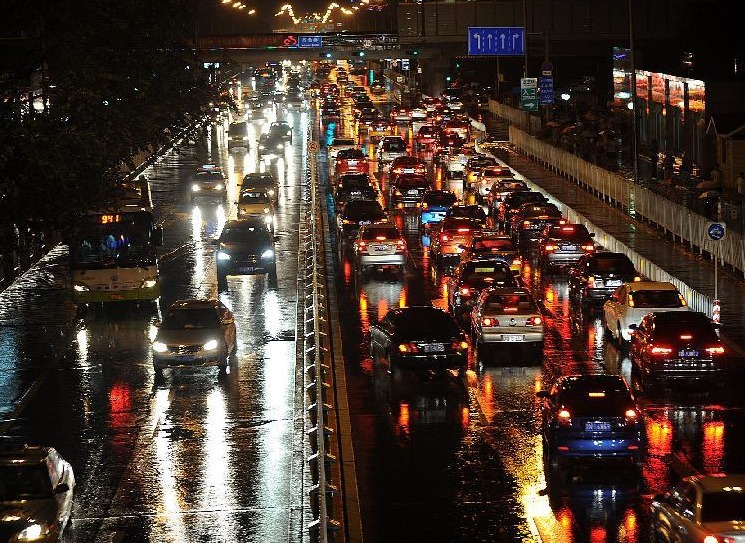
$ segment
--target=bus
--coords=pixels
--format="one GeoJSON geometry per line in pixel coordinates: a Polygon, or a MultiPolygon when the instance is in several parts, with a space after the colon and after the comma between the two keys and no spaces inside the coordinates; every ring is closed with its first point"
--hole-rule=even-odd
{"type": "Polygon", "coordinates": [[[156,301],[160,294],[160,286],[156,248],[162,245],[163,230],[155,224],[149,183],[145,178],[122,185],[119,196],[111,206],[105,209],[91,210],[84,216],[69,241],[69,261],[71,272],[73,302],[77,304],[102,303],[122,301],[156,301]]]}

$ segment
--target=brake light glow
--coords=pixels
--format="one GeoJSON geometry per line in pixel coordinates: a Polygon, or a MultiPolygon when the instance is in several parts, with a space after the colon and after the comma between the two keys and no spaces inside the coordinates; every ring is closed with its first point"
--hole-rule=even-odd
{"type": "Polygon", "coordinates": [[[594,276],[589,276],[587,282],[588,280],[588,286],[590,287],[594,287],[595,285],[595,280],[594,276]]]}
{"type": "Polygon", "coordinates": [[[467,233],[471,232],[471,229],[469,228],[458,228],[457,231],[459,233],[467,233]]]}
{"type": "Polygon", "coordinates": [[[715,535],[708,535],[703,539],[703,543],[735,543],[735,539],[730,537],[724,536],[720,537],[715,535]]]}
{"type": "Polygon", "coordinates": [[[588,245],[586,245],[582,246],[583,250],[584,250],[589,252],[594,251],[595,248],[594,245],[590,244],[588,245]]]}
{"type": "Polygon", "coordinates": [[[387,240],[386,236],[376,236],[376,238],[374,238],[378,241],[385,241],[387,240]]]}
{"type": "Polygon", "coordinates": [[[462,287],[460,290],[460,294],[466,296],[470,294],[470,288],[468,287],[462,287]]]}
{"type": "Polygon", "coordinates": [[[544,246],[544,250],[547,252],[551,252],[555,251],[557,247],[556,246],[551,244],[548,244],[544,246]]]}
{"type": "Polygon", "coordinates": [[[605,392],[589,392],[588,395],[588,397],[593,398],[603,398],[606,396],[605,392]]]}
{"type": "Polygon", "coordinates": [[[447,234],[442,234],[440,237],[441,242],[445,242],[449,241],[450,238],[449,237],[447,234]]]}
{"type": "Polygon", "coordinates": [[[641,281],[641,277],[639,276],[635,276],[633,280],[633,282],[639,282],[641,281]]]}
{"type": "Polygon", "coordinates": [[[418,346],[414,343],[401,343],[403,344],[399,344],[398,348],[399,352],[404,353],[415,353],[419,352],[419,350],[418,346]]]}
{"type": "Polygon", "coordinates": [[[706,352],[711,355],[724,354],[725,351],[723,346],[712,346],[714,347],[709,347],[705,348],[706,352]]]}
{"type": "Polygon", "coordinates": [[[422,209],[428,209],[429,206],[427,202],[423,202],[421,205],[422,209]]]}
{"type": "Polygon", "coordinates": [[[526,220],[522,222],[523,227],[529,227],[531,225],[531,221],[526,220]]]}
{"type": "Polygon", "coordinates": [[[557,414],[558,423],[563,426],[567,426],[571,425],[571,413],[565,409],[561,409],[557,414]]]}
{"type": "Polygon", "coordinates": [[[396,249],[400,251],[404,251],[406,249],[406,245],[404,241],[402,240],[398,240],[396,245],[396,249]]]}
{"type": "Polygon", "coordinates": [[[637,413],[634,409],[627,409],[625,412],[625,419],[627,424],[632,424],[636,422],[638,418],[638,414],[637,413]]]}
{"type": "Polygon", "coordinates": [[[680,339],[683,340],[689,341],[692,339],[692,335],[690,334],[682,334],[681,336],[680,334],[680,339]]]}
{"type": "Polygon", "coordinates": [[[483,317],[481,322],[482,326],[489,327],[495,326],[499,326],[499,321],[496,319],[489,317],[483,317]]]}
{"type": "Polygon", "coordinates": [[[456,341],[452,343],[452,348],[456,350],[463,350],[468,349],[468,343],[464,340],[462,341],[456,341]]]}
{"type": "Polygon", "coordinates": [[[541,317],[533,317],[529,318],[526,322],[526,325],[530,326],[531,325],[535,326],[539,325],[543,322],[542,321],[541,317]]]}
{"type": "Polygon", "coordinates": [[[568,232],[572,232],[574,231],[574,227],[572,226],[565,226],[561,228],[561,231],[568,232]]]}
{"type": "Polygon", "coordinates": [[[512,312],[517,312],[518,308],[516,307],[505,307],[504,310],[505,313],[512,312]]]}
{"type": "Polygon", "coordinates": [[[363,250],[367,247],[367,243],[366,242],[361,240],[361,241],[358,242],[357,245],[358,250],[363,250]]]}
{"type": "Polygon", "coordinates": [[[673,349],[669,347],[657,346],[653,346],[650,351],[652,355],[659,355],[657,356],[666,355],[672,353],[673,349]]]}

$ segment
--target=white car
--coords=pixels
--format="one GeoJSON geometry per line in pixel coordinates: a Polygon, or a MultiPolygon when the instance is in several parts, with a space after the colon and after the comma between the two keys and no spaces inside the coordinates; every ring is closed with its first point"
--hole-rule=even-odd
{"type": "Polygon", "coordinates": [[[524,182],[515,179],[512,172],[509,167],[501,166],[493,166],[482,169],[477,178],[476,184],[479,195],[483,197],[486,197],[490,195],[490,190],[495,183],[500,184],[507,181],[513,181],[524,185],[524,182]]]}
{"type": "Polygon", "coordinates": [[[391,163],[396,158],[400,156],[407,156],[407,152],[406,143],[403,137],[399,136],[383,136],[378,144],[377,153],[377,158],[380,166],[391,163]]]}
{"type": "Polygon", "coordinates": [[[445,168],[449,177],[462,176],[466,165],[471,155],[460,153],[452,153],[454,154],[449,154],[445,161],[445,168]]]}
{"type": "Polygon", "coordinates": [[[620,286],[603,306],[603,312],[605,327],[618,342],[626,346],[631,339],[632,332],[630,325],[638,325],[644,316],[652,312],[675,311],[689,311],[690,309],[684,297],[673,284],[668,282],[643,281],[624,284],[620,286]]]}
{"type": "Polygon", "coordinates": [[[411,119],[414,121],[423,121],[427,119],[427,110],[424,108],[415,108],[411,110],[411,119]]]}
{"type": "Polygon", "coordinates": [[[343,149],[353,149],[357,147],[356,141],[352,138],[334,138],[331,144],[328,149],[327,155],[329,160],[335,160],[339,151],[343,149]]]}

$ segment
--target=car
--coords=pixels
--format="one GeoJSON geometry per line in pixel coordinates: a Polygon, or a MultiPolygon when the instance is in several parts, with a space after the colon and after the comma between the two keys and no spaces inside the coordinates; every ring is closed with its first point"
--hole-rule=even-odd
{"type": "Polygon", "coordinates": [[[461,140],[468,141],[470,137],[470,122],[465,119],[452,119],[445,122],[443,126],[443,132],[446,134],[455,134],[459,136],[461,140]]]}
{"type": "Polygon", "coordinates": [[[206,199],[211,200],[216,200],[220,202],[224,202],[227,194],[227,181],[222,171],[218,168],[214,169],[202,170],[196,172],[192,178],[190,193],[191,202],[195,203],[206,199]]]}
{"type": "Polygon", "coordinates": [[[226,222],[216,242],[217,248],[216,253],[218,288],[223,289],[227,288],[227,276],[232,275],[242,275],[267,274],[270,284],[274,284],[277,278],[276,267],[275,238],[266,223],[264,217],[251,217],[242,219],[230,220],[226,222]]]}
{"type": "Polygon", "coordinates": [[[368,137],[371,143],[378,143],[384,136],[393,135],[396,133],[396,129],[395,125],[391,125],[390,122],[381,117],[377,117],[369,126],[368,131],[368,137]]]}
{"type": "Polygon", "coordinates": [[[3,541],[14,542],[57,542],[69,526],[76,483],[73,468],[53,447],[28,445],[24,443],[12,442],[0,444],[0,533],[3,541]]]}
{"type": "Polygon", "coordinates": [[[366,173],[351,173],[340,176],[334,190],[334,198],[335,206],[337,211],[343,208],[346,203],[353,200],[376,200],[378,193],[373,185],[369,175],[366,173]]]}
{"type": "Polygon", "coordinates": [[[159,373],[168,368],[199,367],[218,366],[223,373],[228,369],[230,357],[237,351],[237,339],[235,321],[232,313],[221,301],[214,299],[199,299],[195,298],[178,300],[171,304],[165,314],[162,322],[157,323],[157,332],[152,343],[153,363],[155,371],[159,373]]]}
{"type": "Polygon", "coordinates": [[[469,244],[463,246],[460,255],[461,263],[473,259],[499,261],[507,264],[515,275],[519,275],[522,268],[522,258],[512,238],[495,231],[489,231],[483,230],[480,234],[472,237],[469,244]]]}
{"type": "Polygon", "coordinates": [[[227,130],[227,138],[228,150],[231,150],[235,148],[243,148],[247,150],[250,148],[248,137],[248,124],[244,121],[230,123],[227,130]]]}
{"type": "Polygon", "coordinates": [[[629,386],[621,376],[600,374],[578,375],[560,376],[550,389],[538,391],[536,395],[540,401],[542,442],[544,458],[551,470],[561,469],[568,461],[583,459],[601,459],[625,461],[633,467],[640,468],[643,462],[647,444],[644,417],[629,386]]]}
{"type": "Polygon", "coordinates": [[[337,156],[339,151],[343,149],[353,149],[358,147],[355,139],[351,138],[334,138],[328,148],[327,153],[327,157],[331,160],[335,160],[337,156]]]}
{"type": "Polygon", "coordinates": [[[745,541],[745,474],[716,473],[718,474],[696,474],[684,478],[668,492],[653,496],[650,508],[650,541],[659,542],[692,543],[733,543],[745,541]]]}
{"type": "Polygon", "coordinates": [[[430,96],[425,96],[422,100],[422,106],[424,107],[428,114],[430,114],[434,112],[437,106],[441,104],[441,101],[437,98],[430,96]]]}
{"type": "Polygon", "coordinates": [[[683,312],[655,311],[644,316],[638,324],[631,324],[632,333],[629,351],[632,367],[636,374],[639,388],[646,391],[654,384],[661,381],[686,382],[716,381],[722,383],[727,371],[726,351],[717,333],[718,326],[711,322],[706,314],[694,311],[683,312]]]}
{"type": "Polygon", "coordinates": [[[513,214],[510,229],[510,234],[517,243],[521,251],[527,251],[531,249],[533,245],[541,239],[542,233],[547,226],[561,224],[566,222],[563,217],[560,210],[552,203],[544,202],[546,203],[528,203],[521,205],[517,212],[513,214]]]}
{"type": "Polygon", "coordinates": [[[397,157],[407,155],[406,141],[399,135],[393,135],[391,136],[384,136],[380,141],[377,148],[377,158],[379,165],[379,169],[382,170],[385,165],[390,163],[397,157]]]}
{"type": "Polygon", "coordinates": [[[469,218],[479,222],[482,228],[486,228],[487,222],[487,216],[482,207],[476,204],[458,204],[450,207],[446,213],[446,218],[469,218]]]}
{"type": "Polygon", "coordinates": [[[459,149],[464,145],[465,141],[464,139],[460,137],[458,133],[454,132],[446,133],[442,132],[439,143],[440,147],[450,150],[455,150],[459,149]]]}
{"type": "Polygon", "coordinates": [[[402,106],[391,109],[390,116],[391,121],[399,123],[404,123],[412,121],[412,117],[411,112],[408,108],[402,106]]]}
{"type": "Polygon", "coordinates": [[[420,127],[415,137],[415,143],[417,150],[423,150],[435,145],[438,144],[441,137],[441,128],[435,125],[425,124],[420,127]]]}
{"type": "Polygon", "coordinates": [[[474,188],[481,170],[487,167],[497,166],[498,164],[494,158],[479,154],[475,154],[469,158],[463,171],[464,181],[464,188],[474,188]]]}
{"type": "Polygon", "coordinates": [[[263,218],[270,231],[274,231],[275,212],[273,199],[265,189],[242,189],[239,194],[238,201],[236,202],[238,218],[246,218],[256,216],[263,218]]]}
{"type": "Polygon", "coordinates": [[[460,262],[447,282],[447,302],[449,312],[459,320],[467,322],[467,318],[475,301],[483,289],[493,286],[517,287],[518,283],[508,265],[502,262],[474,260],[460,262]]]}
{"type": "Polygon", "coordinates": [[[361,226],[353,246],[356,268],[360,274],[364,276],[370,270],[382,271],[386,269],[394,269],[400,274],[404,274],[408,255],[407,244],[400,231],[394,224],[387,224],[365,225],[361,226]]]}
{"type": "Polygon", "coordinates": [[[596,248],[593,241],[594,233],[590,233],[584,225],[567,223],[563,224],[546,226],[539,241],[539,262],[541,269],[545,272],[549,272],[558,267],[575,265],[584,255],[593,253],[596,248]]]}
{"type": "Polygon", "coordinates": [[[501,286],[490,286],[478,293],[468,316],[470,323],[472,342],[476,347],[478,355],[481,359],[486,358],[487,348],[495,344],[517,343],[533,345],[540,353],[543,349],[544,327],[542,315],[531,293],[519,287],[501,286]]]}
{"type": "Polygon", "coordinates": [[[445,265],[456,266],[459,259],[460,246],[468,244],[471,237],[478,234],[483,228],[483,224],[471,218],[459,217],[447,217],[438,224],[438,228],[434,231],[430,237],[429,250],[430,257],[436,265],[441,266],[445,265]]]}
{"type": "Polygon", "coordinates": [[[420,201],[420,215],[419,226],[423,229],[427,229],[432,225],[438,223],[444,219],[448,209],[457,203],[457,197],[455,193],[447,190],[427,190],[422,195],[420,201]]]}
{"type": "Polygon", "coordinates": [[[426,175],[415,173],[403,173],[395,177],[395,181],[388,181],[389,190],[388,201],[390,209],[395,209],[414,208],[418,207],[422,196],[431,186],[431,184],[426,175]]]}
{"type": "MultiPolygon", "coordinates": [[[[504,196],[498,196],[497,191],[491,190],[496,184],[497,188],[503,182],[516,181],[513,171],[507,166],[498,165],[496,166],[487,166],[481,170],[474,185],[479,196],[483,198],[489,197],[491,202],[495,199],[501,201],[504,196]]],[[[525,183],[520,181],[523,185],[525,183]]]]}
{"type": "Polygon", "coordinates": [[[269,172],[254,172],[244,175],[240,189],[241,191],[248,190],[265,190],[272,199],[275,206],[278,204],[279,190],[278,183],[275,177],[269,172]]]}
{"type": "Polygon", "coordinates": [[[357,119],[357,129],[358,135],[365,134],[365,133],[370,134],[370,130],[374,124],[379,122],[381,118],[380,114],[376,111],[364,111],[360,113],[357,119]]]}
{"type": "Polygon", "coordinates": [[[368,224],[381,224],[387,222],[387,217],[382,207],[378,201],[372,200],[353,200],[346,203],[341,211],[337,216],[337,228],[338,236],[342,241],[349,240],[353,240],[357,235],[361,226],[368,224]]]}
{"type": "Polygon", "coordinates": [[[379,81],[374,81],[370,86],[370,91],[372,95],[378,96],[382,95],[386,92],[386,88],[384,84],[379,81]]]}
{"type": "Polygon", "coordinates": [[[425,161],[417,157],[409,155],[402,155],[393,159],[390,166],[388,180],[389,184],[396,184],[399,176],[406,174],[414,174],[422,176],[427,175],[427,165],[425,161]]]}
{"type": "Polygon", "coordinates": [[[355,173],[369,173],[369,164],[367,158],[361,149],[357,148],[339,150],[337,154],[334,169],[334,174],[336,178],[346,174],[355,173]]]}
{"type": "Polygon", "coordinates": [[[286,142],[292,145],[293,137],[293,130],[287,121],[273,121],[269,126],[269,133],[274,137],[281,140],[286,142]]]}
{"type": "Polygon", "coordinates": [[[441,309],[430,306],[396,307],[388,311],[381,321],[370,326],[370,355],[374,364],[381,364],[394,374],[406,369],[419,374],[432,372],[443,373],[456,370],[460,376],[465,376],[467,368],[469,346],[465,334],[453,317],[441,309]]]}
{"type": "Polygon", "coordinates": [[[340,106],[333,104],[325,104],[321,106],[321,122],[328,122],[335,121],[341,118],[341,110],[340,106]]]}
{"type": "Polygon", "coordinates": [[[506,195],[503,201],[499,202],[496,207],[492,206],[490,209],[493,218],[497,227],[509,234],[513,216],[519,209],[521,205],[529,203],[547,203],[547,198],[542,193],[535,191],[519,191],[513,192],[506,195]]]}
{"type": "Polygon", "coordinates": [[[625,283],[639,282],[642,278],[627,255],[622,253],[612,252],[591,252],[582,256],[573,268],[569,270],[568,277],[569,292],[570,298],[579,303],[582,308],[588,307],[592,304],[601,305],[609,298],[618,287],[625,283]]]}
{"type": "Polygon", "coordinates": [[[631,325],[638,325],[646,314],[657,311],[690,311],[689,305],[676,286],[669,282],[653,281],[642,281],[620,285],[603,305],[603,319],[604,325],[609,334],[623,347],[627,346],[631,339],[632,331],[631,325]]]}
{"type": "Polygon", "coordinates": [[[258,151],[257,153],[260,159],[276,160],[283,156],[284,156],[285,147],[286,143],[279,137],[270,133],[262,133],[258,141],[258,151]]]}

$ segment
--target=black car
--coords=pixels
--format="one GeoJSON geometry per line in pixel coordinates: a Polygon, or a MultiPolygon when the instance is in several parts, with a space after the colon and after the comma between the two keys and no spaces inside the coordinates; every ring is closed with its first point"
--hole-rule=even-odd
{"type": "Polygon", "coordinates": [[[248,190],[264,190],[272,199],[274,204],[278,205],[279,190],[276,178],[269,172],[253,172],[245,175],[242,181],[241,187],[241,191],[248,190]]]}
{"type": "Polygon", "coordinates": [[[372,200],[352,200],[346,204],[341,212],[337,216],[337,230],[339,237],[343,240],[348,240],[354,238],[357,234],[361,225],[368,224],[380,224],[386,221],[386,215],[382,207],[378,201],[372,200]]]}
{"type": "Polygon", "coordinates": [[[597,252],[582,256],[575,266],[568,273],[569,292],[570,296],[584,307],[592,303],[599,304],[605,302],[621,284],[641,280],[640,274],[636,270],[630,259],[624,253],[606,252],[597,252]]]}
{"type": "Polygon", "coordinates": [[[271,160],[275,160],[284,155],[286,142],[280,137],[271,133],[262,133],[258,141],[258,153],[259,157],[271,160]]]}
{"type": "Polygon", "coordinates": [[[370,354],[375,364],[384,364],[391,372],[407,369],[418,373],[436,371],[455,370],[462,376],[466,373],[468,358],[468,343],[464,333],[455,319],[441,309],[430,306],[416,306],[391,309],[379,323],[370,326],[370,354]]]}
{"type": "Polygon", "coordinates": [[[725,349],[718,336],[716,327],[703,312],[670,311],[668,312],[653,312],[646,315],[638,325],[632,324],[628,327],[633,330],[631,338],[630,351],[633,372],[636,376],[639,388],[646,391],[653,383],[667,380],[677,382],[721,382],[726,375],[728,359],[725,355],[725,349]]]}
{"type": "Polygon", "coordinates": [[[375,200],[377,196],[377,191],[372,185],[369,174],[363,173],[350,173],[339,176],[334,195],[335,206],[337,210],[342,209],[347,202],[354,200],[375,200]]]}
{"type": "Polygon", "coordinates": [[[480,205],[476,204],[462,205],[458,204],[450,207],[445,214],[445,218],[469,218],[477,221],[484,227],[486,228],[487,216],[483,209],[480,205]]]}
{"type": "Polygon", "coordinates": [[[217,268],[218,288],[224,290],[227,286],[227,275],[238,275],[267,274],[271,283],[276,283],[276,258],[274,244],[275,238],[268,229],[263,217],[254,217],[243,219],[231,220],[226,223],[216,243],[217,247],[216,256],[217,268]]]}
{"type": "Polygon", "coordinates": [[[483,289],[496,286],[518,287],[520,284],[507,263],[491,260],[481,260],[477,258],[459,264],[448,281],[448,308],[451,314],[458,319],[462,320],[467,317],[480,293],[483,289]]]}
{"type": "Polygon", "coordinates": [[[561,212],[554,204],[548,203],[527,203],[520,206],[519,210],[513,215],[510,230],[510,234],[517,243],[521,251],[529,251],[537,241],[539,241],[544,230],[547,226],[560,224],[566,222],[563,218],[561,212]]]}
{"type": "Polygon", "coordinates": [[[586,458],[622,459],[637,467],[641,467],[646,449],[646,432],[642,414],[628,386],[620,375],[567,375],[559,378],[549,391],[538,391],[537,396],[542,400],[541,411],[541,421],[544,457],[551,468],[560,468],[565,461],[586,458]]]}
{"type": "Polygon", "coordinates": [[[431,184],[425,175],[407,173],[398,175],[395,182],[389,181],[389,205],[390,209],[401,209],[409,207],[413,208],[418,207],[420,201],[424,193],[429,189],[431,184]]]}
{"type": "Polygon", "coordinates": [[[512,217],[519,209],[521,205],[528,203],[543,203],[547,202],[547,198],[541,193],[536,191],[518,191],[509,194],[500,202],[491,209],[492,215],[498,227],[506,233],[509,233],[512,217]]]}
{"type": "Polygon", "coordinates": [[[276,121],[271,123],[269,129],[269,133],[271,137],[289,143],[291,146],[292,142],[292,137],[293,131],[291,126],[285,121],[276,121]]]}
{"type": "Polygon", "coordinates": [[[539,241],[539,261],[542,271],[548,272],[557,267],[564,266],[573,266],[585,255],[595,252],[595,246],[593,241],[594,233],[590,233],[584,225],[566,223],[546,227],[543,232],[539,241]]]}

